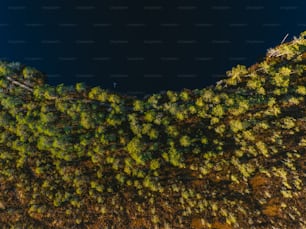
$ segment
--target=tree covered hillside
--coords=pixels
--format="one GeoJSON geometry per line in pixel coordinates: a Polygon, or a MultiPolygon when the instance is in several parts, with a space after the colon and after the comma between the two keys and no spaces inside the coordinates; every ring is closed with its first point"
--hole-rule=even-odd
{"type": "Polygon", "coordinates": [[[234,228],[306,228],[306,191],[305,186],[306,154],[306,46],[306,31],[292,41],[269,49],[264,60],[249,67],[238,65],[226,73],[228,77],[209,87],[201,89],[163,92],[150,95],[142,99],[111,92],[100,87],[91,88],[82,83],[71,86],[59,85],[54,87],[45,83],[46,76],[34,68],[14,62],[0,62],[0,228],[195,228],[227,229],[234,228]]]}

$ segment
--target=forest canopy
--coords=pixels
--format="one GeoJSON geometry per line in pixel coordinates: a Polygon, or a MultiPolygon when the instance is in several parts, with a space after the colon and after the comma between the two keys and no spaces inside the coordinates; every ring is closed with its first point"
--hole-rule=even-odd
{"type": "Polygon", "coordinates": [[[0,228],[216,228],[306,228],[306,202],[305,175],[306,163],[306,107],[305,103],[306,89],[306,31],[292,41],[269,49],[263,61],[248,67],[239,64],[226,72],[227,76],[215,85],[201,89],[163,92],[150,95],[141,99],[108,91],[98,86],[92,88],[81,82],[71,86],[60,85],[52,86],[45,83],[46,76],[34,68],[15,62],[0,61],[0,228]]]}

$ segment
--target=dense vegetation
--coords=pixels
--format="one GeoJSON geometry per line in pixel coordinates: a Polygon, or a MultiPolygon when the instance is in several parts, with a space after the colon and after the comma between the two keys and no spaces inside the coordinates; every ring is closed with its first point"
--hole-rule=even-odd
{"type": "Polygon", "coordinates": [[[0,228],[221,228],[306,228],[306,209],[305,171],[306,167],[306,107],[305,103],[306,87],[306,30],[298,38],[269,50],[264,61],[248,68],[239,65],[227,72],[228,77],[220,81],[214,86],[195,90],[169,91],[151,95],[142,99],[117,94],[97,87],[91,88],[82,83],[71,86],[60,85],[53,87],[44,83],[45,76],[35,69],[18,63],[0,62],[0,228]]]}

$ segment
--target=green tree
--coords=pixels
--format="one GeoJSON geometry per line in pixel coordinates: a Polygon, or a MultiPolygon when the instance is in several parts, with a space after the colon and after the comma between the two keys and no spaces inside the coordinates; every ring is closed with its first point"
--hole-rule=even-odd
{"type": "Polygon", "coordinates": [[[35,84],[42,85],[44,82],[45,76],[40,72],[36,69],[32,67],[27,66],[22,70],[22,74],[25,80],[29,81],[31,84],[35,84]]]}
{"type": "Polygon", "coordinates": [[[1,101],[2,106],[6,108],[7,109],[16,108],[21,105],[23,104],[23,102],[20,98],[16,97],[14,97],[10,96],[10,97],[3,98],[1,101]]]}
{"type": "Polygon", "coordinates": [[[231,71],[227,71],[226,73],[229,78],[230,76],[230,78],[226,80],[226,83],[230,85],[235,85],[239,82],[241,81],[241,77],[247,74],[248,72],[248,71],[244,65],[239,65],[239,64],[235,67],[233,67],[231,71]]]}
{"type": "Polygon", "coordinates": [[[173,103],[177,101],[178,100],[178,96],[176,92],[168,90],[166,93],[170,102],[173,103]]]}
{"type": "Polygon", "coordinates": [[[212,108],[212,114],[217,117],[222,117],[224,115],[224,111],[222,106],[223,105],[220,104],[216,105],[216,106],[212,108]]]}
{"type": "Polygon", "coordinates": [[[188,101],[189,97],[189,95],[187,91],[182,91],[180,94],[180,98],[184,101],[188,101]]]}
{"type": "Polygon", "coordinates": [[[153,122],[154,119],[156,115],[154,111],[152,110],[148,111],[145,113],[144,119],[149,122],[153,122]]]}
{"type": "Polygon", "coordinates": [[[214,96],[215,96],[215,92],[214,94],[213,90],[209,89],[204,89],[201,98],[202,96],[203,101],[207,103],[211,102],[214,96]]]}
{"type": "Polygon", "coordinates": [[[46,99],[53,99],[57,98],[57,96],[55,88],[50,86],[47,86],[44,90],[43,94],[46,99]]]}
{"type": "Polygon", "coordinates": [[[144,165],[145,164],[143,160],[142,153],[141,155],[143,147],[139,138],[135,137],[127,144],[126,149],[131,156],[135,161],[138,164],[144,165]]]}
{"type": "Polygon", "coordinates": [[[110,94],[107,99],[109,101],[107,102],[119,104],[120,102],[120,97],[118,95],[114,94],[110,94]]]}
{"type": "Polygon", "coordinates": [[[54,113],[55,112],[49,112],[47,113],[40,113],[40,118],[41,118],[40,120],[44,123],[46,124],[49,123],[56,121],[56,117],[57,118],[54,113]]]}
{"type": "Polygon", "coordinates": [[[304,86],[298,86],[296,90],[295,90],[298,94],[303,95],[305,96],[306,94],[306,87],[304,86]]]}
{"type": "Polygon", "coordinates": [[[180,140],[180,145],[184,147],[188,147],[191,143],[190,137],[186,135],[185,135],[181,137],[180,140]]]}
{"type": "Polygon", "coordinates": [[[10,75],[11,71],[11,70],[7,65],[5,62],[0,62],[0,76],[5,76],[10,75]]]}
{"type": "Polygon", "coordinates": [[[148,134],[148,136],[149,136],[151,140],[156,139],[157,139],[159,134],[157,130],[155,129],[151,129],[148,134]]]}
{"type": "Polygon", "coordinates": [[[239,120],[231,120],[230,122],[230,126],[231,130],[235,133],[239,131],[243,130],[243,125],[241,121],[239,120]]]}
{"type": "MultiPolygon", "coordinates": [[[[3,78],[1,78],[0,81],[0,87],[3,88],[7,88],[9,85],[9,81],[7,79],[3,78]]],[[[1,72],[0,74],[1,76],[1,72]]]]}
{"type": "Polygon", "coordinates": [[[86,87],[85,83],[81,83],[83,82],[79,83],[76,83],[75,88],[78,93],[84,93],[86,91],[86,87]]]}
{"type": "Polygon", "coordinates": [[[45,136],[44,137],[43,135],[39,137],[37,141],[37,148],[40,150],[50,150],[51,147],[52,149],[52,141],[49,137],[45,136]]]}
{"type": "Polygon", "coordinates": [[[135,100],[133,104],[133,107],[134,111],[143,111],[144,109],[144,102],[143,102],[140,100],[135,100]]]}
{"type": "Polygon", "coordinates": [[[33,89],[33,94],[36,99],[40,100],[44,98],[44,89],[42,87],[38,87],[38,86],[33,89]]]}
{"type": "MultiPolygon", "coordinates": [[[[88,97],[91,99],[98,100],[99,95],[100,95],[105,91],[98,86],[97,87],[93,87],[89,92],[88,97]]],[[[104,102],[106,101],[101,101],[104,102]]]]}

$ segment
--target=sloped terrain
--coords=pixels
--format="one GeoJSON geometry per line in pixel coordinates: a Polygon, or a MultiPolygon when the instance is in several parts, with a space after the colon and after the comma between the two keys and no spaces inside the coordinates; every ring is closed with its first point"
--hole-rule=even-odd
{"type": "Polygon", "coordinates": [[[148,96],[142,99],[113,93],[99,87],[90,88],[81,83],[71,86],[60,85],[53,87],[43,82],[47,77],[35,69],[16,63],[0,62],[0,228],[216,228],[306,228],[306,191],[305,186],[306,152],[306,107],[305,103],[306,87],[306,31],[292,41],[268,50],[265,60],[248,68],[238,65],[226,73],[228,77],[210,87],[195,90],[169,91],[148,96]]]}

